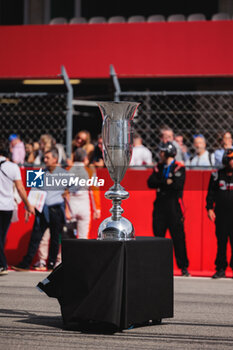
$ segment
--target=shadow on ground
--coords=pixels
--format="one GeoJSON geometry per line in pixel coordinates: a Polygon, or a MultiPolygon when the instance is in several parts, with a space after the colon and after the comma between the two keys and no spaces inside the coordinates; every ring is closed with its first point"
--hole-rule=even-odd
{"type": "Polygon", "coordinates": [[[30,324],[41,325],[55,328],[64,329],[63,324],[62,317],[60,316],[42,316],[23,310],[4,309],[0,309],[0,318],[4,317],[11,318],[21,318],[16,322],[30,324]]]}
{"type": "MultiPolygon", "coordinates": [[[[44,326],[55,328],[62,330],[71,331],[78,331],[83,333],[96,334],[112,334],[123,331],[117,327],[113,324],[101,322],[78,320],[68,325],[64,325],[63,321],[61,316],[43,316],[23,310],[5,309],[0,309],[0,318],[8,317],[7,318],[17,319],[16,322],[26,324],[44,326]]],[[[157,320],[152,322],[146,322],[139,324],[135,324],[127,329],[134,329],[139,327],[143,327],[153,325],[161,325],[161,320],[157,320]]]]}

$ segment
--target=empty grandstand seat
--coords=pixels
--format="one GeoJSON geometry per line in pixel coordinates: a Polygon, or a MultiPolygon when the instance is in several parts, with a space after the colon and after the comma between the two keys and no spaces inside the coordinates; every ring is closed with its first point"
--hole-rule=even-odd
{"type": "Polygon", "coordinates": [[[211,21],[226,20],[230,20],[231,18],[229,14],[227,13],[215,13],[217,14],[213,14],[211,19],[213,20],[211,21]]]}
{"type": "Polygon", "coordinates": [[[158,14],[156,15],[151,15],[147,18],[147,22],[164,22],[165,20],[165,16],[158,14]]]}
{"type": "Polygon", "coordinates": [[[122,23],[126,22],[126,21],[125,17],[121,16],[113,16],[108,19],[108,23],[122,23]]]}
{"type": "Polygon", "coordinates": [[[191,14],[187,17],[187,21],[204,21],[206,20],[206,16],[204,14],[200,13],[193,13],[195,14],[191,14]]]}
{"type": "Polygon", "coordinates": [[[67,24],[67,19],[63,17],[58,17],[51,19],[50,22],[51,25],[58,24],[67,24]]]}
{"type": "Polygon", "coordinates": [[[128,23],[132,23],[145,22],[146,20],[147,19],[143,16],[139,15],[134,15],[136,16],[130,16],[128,19],[128,23]]]}
{"type": "Polygon", "coordinates": [[[182,14],[173,14],[169,16],[168,15],[167,21],[170,22],[186,21],[186,17],[182,14]]]}
{"type": "Polygon", "coordinates": [[[84,17],[72,17],[74,18],[70,19],[69,23],[72,24],[83,24],[87,23],[87,19],[84,17]]]}
{"type": "Polygon", "coordinates": [[[94,16],[96,17],[91,17],[89,20],[89,24],[104,23],[106,23],[106,18],[101,16],[94,16]]]}

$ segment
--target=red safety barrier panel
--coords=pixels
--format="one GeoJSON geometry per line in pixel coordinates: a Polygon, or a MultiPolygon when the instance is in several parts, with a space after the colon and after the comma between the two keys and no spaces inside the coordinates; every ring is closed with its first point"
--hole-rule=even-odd
{"type": "MultiPolygon", "coordinates": [[[[186,239],[188,255],[190,264],[189,269],[192,275],[197,276],[210,276],[215,270],[214,262],[216,253],[215,225],[208,219],[205,207],[205,200],[211,171],[199,171],[191,170],[186,172],[186,180],[183,199],[184,204],[185,224],[186,239]]],[[[152,217],[153,203],[156,195],[154,190],[147,189],[147,179],[151,173],[152,169],[142,170],[133,170],[129,169],[123,179],[122,184],[130,193],[130,197],[126,200],[122,201],[122,206],[124,210],[124,216],[132,222],[135,228],[136,236],[153,236],[152,227],[152,217]]],[[[19,204],[19,222],[11,224],[7,237],[5,250],[9,265],[18,263],[26,252],[33,224],[33,217],[31,217],[28,223],[25,224],[23,204],[19,204]]],[[[101,195],[101,200],[102,214],[101,219],[92,221],[90,238],[96,238],[99,224],[105,218],[111,215],[109,211],[112,205],[110,200],[105,199],[104,195],[105,191],[113,184],[106,169],[98,169],[97,174],[98,178],[106,179],[104,189],[100,191],[101,195]]],[[[175,274],[180,274],[179,270],[174,259],[174,270],[175,274]]],[[[230,258],[230,247],[228,245],[228,262],[230,258]]],[[[231,270],[228,267],[227,273],[230,277],[231,270]]],[[[25,179],[25,171],[22,169],[23,176],[25,179]]],[[[167,237],[170,237],[168,232],[167,237]]]]}

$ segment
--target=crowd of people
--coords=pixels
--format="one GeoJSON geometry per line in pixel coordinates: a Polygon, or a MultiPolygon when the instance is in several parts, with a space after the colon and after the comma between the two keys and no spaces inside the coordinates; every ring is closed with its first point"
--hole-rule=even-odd
{"type": "MultiPolygon", "coordinates": [[[[222,167],[222,160],[225,149],[233,149],[233,144],[232,135],[230,131],[223,132],[219,137],[219,147],[214,152],[208,151],[207,142],[205,136],[202,134],[193,135],[193,145],[192,150],[188,149],[184,142],[184,136],[180,134],[175,135],[172,129],[167,126],[165,126],[160,129],[160,143],[171,142],[175,146],[176,150],[176,160],[183,163],[185,166],[194,167],[222,167]]],[[[156,163],[159,159],[159,154],[157,153],[154,160],[151,152],[148,148],[143,145],[143,140],[141,136],[135,133],[133,143],[133,150],[132,157],[130,165],[132,166],[151,165],[156,163]]]]}
{"type": "MultiPolygon", "coordinates": [[[[35,255],[39,257],[33,268],[37,270],[52,270],[61,262],[60,243],[60,238],[66,222],[74,220],[77,230],[77,238],[89,238],[91,215],[91,202],[93,209],[93,218],[97,219],[101,217],[99,188],[88,188],[84,191],[70,188],[51,191],[47,190],[45,201],[41,212],[34,208],[28,200],[22,181],[18,164],[23,164],[37,166],[45,165],[45,175],[66,173],[70,172],[83,179],[88,179],[95,174],[95,167],[104,167],[103,150],[103,140],[100,134],[95,145],[91,141],[91,135],[87,130],[78,131],[72,143],[72,152],[71,157],[67,158],[64,148],[49,134],[41,135],[39,142],[29,142],[24,144],[18,135],[14,134],[9,136],[9,149],[1,142],[0,147],[0,275],[7,274],[7,264],[4,252],[4,246],[7,233],[15,207],[15,191],[25,204],[26,212],[26,220],[32,214],[36,216],[27,252],[21,262],[12,268],[18,271],[29,270],[35,255]]],[[[226,259],[226,244],[229,235],[233,250],[233,236],[231,232],[231,216],[229,211],[233,204],[233,197],[227,193],[233,189],[233,155],[232,136],[229,130],[223,134],[221,140],[221,146],[213,154],[207,150],[205,137],[201,134],[193,136],[193,147],[196,153],[192,154],[184,143],[183,135],[175,135],[171,127],[165,126],[160,131],[160,144],[158,148],[156,166],[153,159],[152,152],[143,145],[142,136],[134,134],[132,158],[129,166],[149,166],[154,167],[148,182],[148,188],[156,188],[157,194],[153,214],[153,231],[155,236],[164,237],[168,228],[172,237],[177,264],[183,276],[189,276],[188,267],[188,260],[185,239],[182,196],[185,179],[185,166],[204,167],[220,167],[219,171],[212,174],[207,199],[207,208],[209,219],[215,222],[218,247],[215,278],[224,277],[227,264],[226,259]],[[227,208],[218,204],[224,199],[227,203],[227,208]]],[[[233,257],[230,264],[233,270],[233,257]]]]}
{"type": "MultiPolygon", "coordinates": [[[[227,131],[220,135],[219,140],[219,148],[212,152],[208,150],[205,136],[201,134],[193,135],[193,148],[192,153],[184,143],[184,139],[183,135],[179,134],[175,135],[172,129],[167,126],[165,126],[160,129],[160,142],[162,143],[171,142],[175,146],[176,150],[176,160],[183,163],[185,166],[192,167],[222,167],[222,160],[225,149],[233,149],[233,144],[231,132],[227,131]]],[[[152,152],[148,148],[143,145],[143,141],[139,134],[134,135],[132,159],[130,165],[132,166],[151,165],[155,163],[159,160],[159,154],[157,151],[155,162],[153,159],[152,152]]]]}
{"type": "Polygon", "coordinates": [[[74,223],[76,227],[76,237],[85,239],[89,238],[91,218],[91,206],[92,208],[93,219],[97,219],[101,217],[100,196],[98,188],[94,185],[87,188],[82,187],[80,191],[77,186],[73,186],[73,189],[55,188],[52,189],[42,188],[46,194],[42,212],[32,207],[27,198],[26,191],[22,192],[22,181],[20,171],[18,164],[24,164],[33,165],[36,167],[43,165],[45,175],[62,176],[70,174],[80,179],[87,180],[95,176],[95,161],[100,162],[102,158],[102,151],[100,155],[101,137],[98,138],[98,153],[90,141],[90,133],[86,131],[81,131],[76,136],[73,142],[73,148],[71,158],[67,159],[63,146],[57,143],[51,135],[45,134],[40,137],[39,143],[35,142],[30,142],[24,146],[18,135],[14,134],[10,135],[9,140],[9,151],[2,141],[0,145],[0,183],[0,275],[7,274],[7,265],[4,250],[5,239],[15,208],[15,190],[25,203],[26,215],[27,221],[30,214],[35,214],[35,220],[27,252],[23,259],[18,265],[13,267],[16,271],[24,271],[29,269],[35,255],[39,258],[34,265],[34,270],[53,270],[55,266],[61,262],[60,239],[63,234],[64,226],[70,221],[74,223]],[[9,206],[4,204],[9,202],[9,206]],[[8,187],[5,184],[7,181],[8,187]]]}
{"type": "Polygon", "coordinates": [[[75,150],[81,148],[86,152],[88,160],[87,164],[92,164],[96,166],[104,166],[102,152],[102,137],[103,136],[99,135],[95,146],[91,141],[91,136],[89,131],[83,130],[78,132],[72,142],[72,153],[70,158],[67,158],[64,148],[62,144],[56,142],[56,140],[53,136],[49,134],[45,134],[41,135],[39,141],[30,141],[25,143],[21,140],[19,135],[15,134],[11,134],[8,139],[9,143],[9,155],[11,160],[15,163],[21,165],[39,165],[44,164],[44,154],[50,149],[55,147],[58,152],[58,163],[63,166],[68,165],[72,165],[74,157],[75,150]]]}
{"type": "MultiPolygon", "coordinates": [[[[56,142],[55,138],[48,134],[41,135],[39,141],[31,141],[24,144],[16,133],[9,136],[9,148],[11,160],[17,164],[36,165],[43,164],[44,156],[45,152],[52,147],[56,147],[58,151],[58,161],[62,166],[72,164],[74,152],[77,148],[82,148],[86,151],[88,159],[88,164],[92,164],[98,167],[104,167],[103,152],[103,143],[102,136],[98,135],[96,142],[92,143],[90,131],[82,130],[77,133],[72,142],[72,152],[71,159],[67,158],[63,145],[56,142]]],[[[177,149],[176,160],[182,162],[185,166],[194,167],[221,167],[224,150],[228,149],[233,147],[232,135],[230,131],[225,132],[219,136],[219,148],[212,152],[208,149],[205,136],[202,134],[193,135],[193,146],[191,151],[185,144],[183,135],[179,134],[175,135],[172,129],[167,126],[160,128],[160,142],[171,142],[177,149]]],[[[154,158],[151,150],[143,144],[143,139],[139,134],[135,133],[133,140],[133,151],[130,166],[152,165],[158,162],[159,156],[157,150],[155,150],[154,158]]]]}

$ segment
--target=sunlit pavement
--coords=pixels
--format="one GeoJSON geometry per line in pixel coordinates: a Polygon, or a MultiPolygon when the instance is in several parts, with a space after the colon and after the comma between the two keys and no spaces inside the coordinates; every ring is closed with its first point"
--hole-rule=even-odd
{"type": "Polygon", "coordinates": [[[58,301],[39,292],[35,287],[39,281],[43,280],[48,274],[47,272],[21,272],[9,271],[8,276],[0,276],[0,349],[6,350],[11,349],[92,349],[138,349],[142,350],[149,349],[183,349],[187,350],[198,349],[233,349],[233,279],[228,279],[213,280],[209,278],[186,277],[175,277],[174,281],[175,291],[175,316],[171,319],[164,319],[160,325],[136,328],[111,335],[91,334],[83,334],[77,331],[64,330],[58,301]]]}

